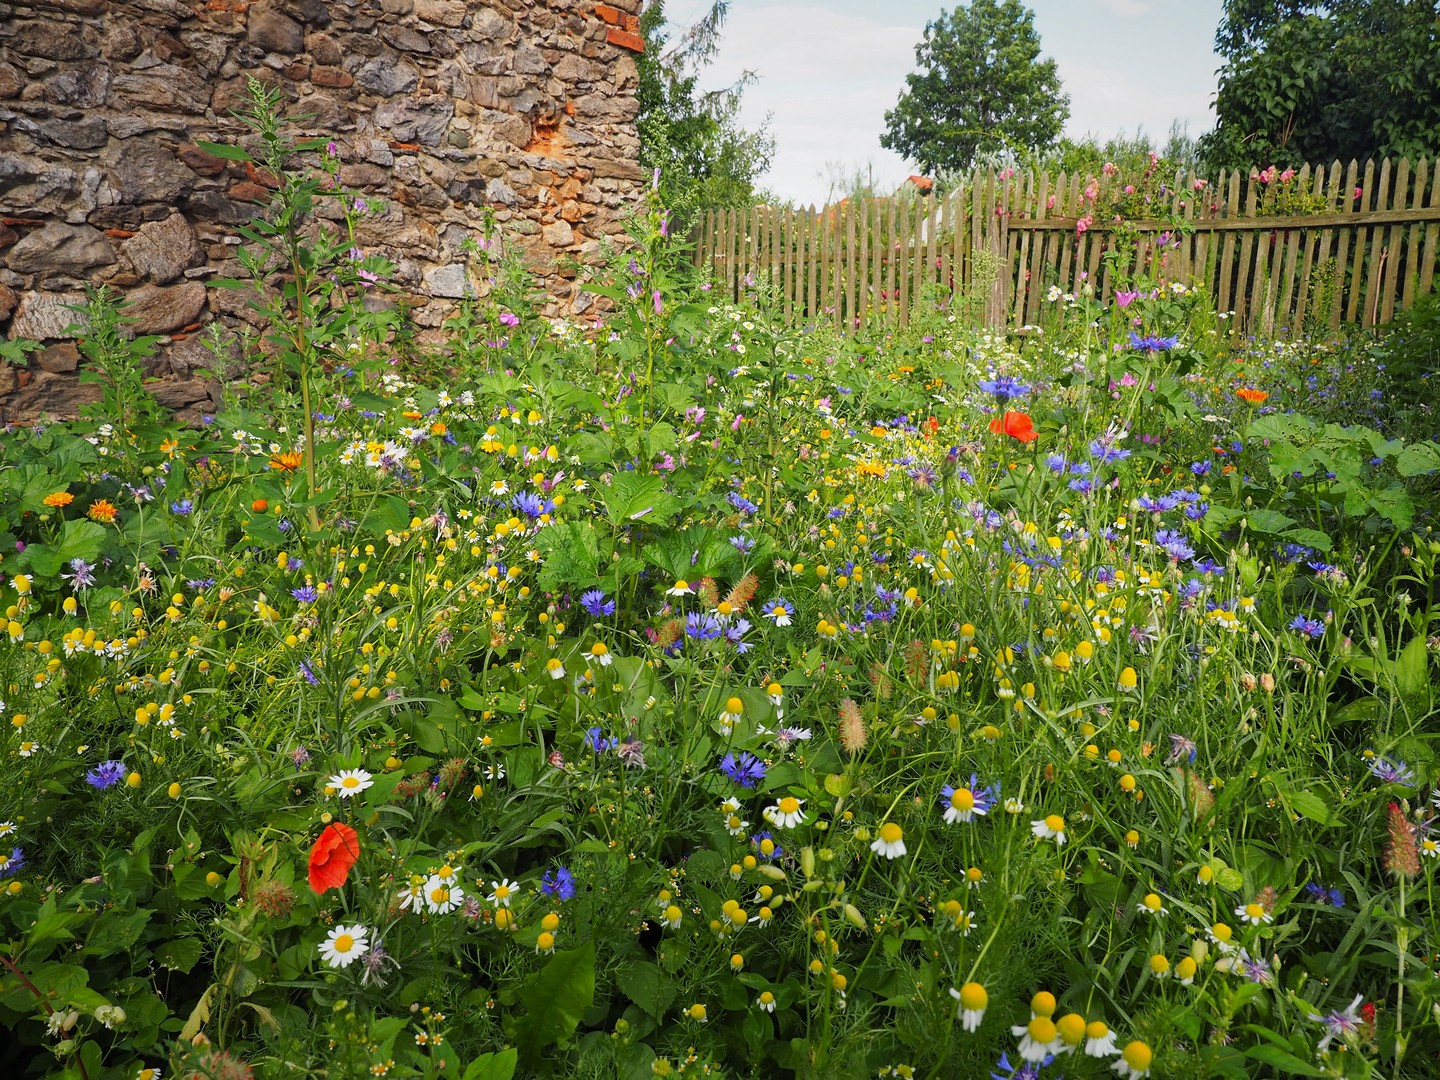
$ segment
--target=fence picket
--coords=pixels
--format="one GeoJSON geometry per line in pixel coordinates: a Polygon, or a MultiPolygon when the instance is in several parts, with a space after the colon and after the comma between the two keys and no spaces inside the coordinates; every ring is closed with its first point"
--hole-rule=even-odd
{"type": "Polygon", "coordinates": [[[1109,177],[1101,179],[1097,201],[1081,197],[1089,178],[1080,173],[997,175],[995,168],[978,169],[944,198],[847,199],[824,209],[756,206],[705,211],[694,226],[695,262],[712,268],[716,289],[732,302],[743,299],[748,284],[767,279],[785,319],[828,317],[847,330],[877,320],[892,326],[907,325],[912,308],[937,281],[953,300],[967,299],[988,325],[1039,320],[1050,284],[1078,293],[1087,280],[1102,303],[1131,276],[1209,285],[1218,310],[1235,312],[1231,331],[1270,332],[1281,325],[1301,329],[1326,316],[1336,330],[1342,320],[1370,325],[1388,322],[1434,288],[1440,247],[1440,163],[1423,159],[1357,163],[1304,166],[1294,181],[1311,206],[1301,215],[1263,211],[1265,186],[1242,171],[1225,172],[1210,186],[1178,171],[1166,201],[1154,203],[1155,218],[1128,222],[1139,237],[1130,267],[1105,257],[1113,231],[1108,220],[1079,231],[1076,223],[1105,204],[1109,177]],[[977,279],[977,257],[998,271],[994,281],[977,279]]]}
{"type": "MultiPolygon", "coordinates": [[[[1407,309],[1414,303],[1414,292],[1418,277],[1417,270],[1419,266],[1422,230],[1419,223],[1411,224],[1405,243],[1405,271],[1402,284],[1403,292],[1400,303],[1401,310],[1407,309]]],[[[1422,209],[1425,203],[1429,164],[1427,158],[1421,157],[1417,162],[1410,204],[1411,209],[1422,209]]]]}
{"type": "MultiPolygon", "coordinates": [[[[1436,260],[1437,241],[1440,241],[1440,225],[1433,221],[1426,228],[1419,284],[1419,295],[1428,294],[1432,289],[1436,260]]],[[[1436,160],[1434,167],[1429,197],[1426,206],[1431,212],[1440,211],[1440,160],[1436,160]]]]}
{"type": "MultiPolygon", "coordinates": [[[[1393,318],[1395,293],[1402,257],[1403,227],[1393,223],[1389,228],[1382,257],[1385,263],[1383,284],[1379,286],[1378,300],[1380,304],[1379,317],[1375,322],[1388,322],[1393,318]]],[[[1410,184],[1410,164],[1407,157],[1402,157],[1397,167],[1395,183],[1390,198],[1391,208],[1405,208],[1409,198],[1410,184]]]]}

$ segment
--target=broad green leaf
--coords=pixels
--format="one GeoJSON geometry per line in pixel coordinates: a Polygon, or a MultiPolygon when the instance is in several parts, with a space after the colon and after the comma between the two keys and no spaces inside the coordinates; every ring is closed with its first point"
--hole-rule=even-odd
{"type": "Polygon", "coordinates": [[[652,1017],[660,1019],[675,999],[676,991],[673,980],[654,964],[647,961],[630,961],[619,968],[616,973],[616,985],[634,1003],[652,1017]]]}
{"type": "Polygon", "coordinates": [[[469,1063],[462,1076],[462,1080],[512,1080],[518,1064],[518,1051],[512,1047],[499,1052],[483,1054],[469,1063]]]}
{"type": "Polygon", "coordinates": [[[1429,686],[1428,667],[1428,655],[1425,636],[1416,634],[1401,652],[1395,663],[1394,669],[1396,685],[1400,692],[1405,696],[1419,695],[1425,692],[1429,686]]]}
{"type": "Polygon", "coordinates": [[[575,950],[557,952],[532,982],[519,993],[528,1011],[516,1024],[516,1040],[528,1059],[534,1060],[541,1051],[571,1035],[593,1003],[595,988],[595,946],[593,942],[575,950]]]}
{"type": "Polygon", "coordinates": [[[1262,1044],[1245,1051],[1245,1056],[1270,1066],[1283,1075],[1294,1075],[1310,1077],[1322,1077],[1328,1075],[1291,1053],[1271,1044],[1262,1044]]]}

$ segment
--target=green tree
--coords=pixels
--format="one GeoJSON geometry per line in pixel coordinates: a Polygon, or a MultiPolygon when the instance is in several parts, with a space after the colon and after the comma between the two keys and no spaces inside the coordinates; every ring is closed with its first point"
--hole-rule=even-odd
{"type": "Polygon", "coordinates": [[[700,21],[681,32],[673,44],[667,40],[663,0],[653,0],[641,15],[641,31],[647,46],[639,61],[637,125],[641,144],[640,163],[648,170],[660,169],[661,196],[665,204],[683,225],[704,208],[743,206],[755,200],[757,180],[768,168],[776,146],[767,124],[752,132],[738,122],[743,92],[755,76],[747,72],[734,85],[705,93],[698,88],[699,76],[715,56],[729,0],[715,0],[700,21]]]}
{"type": "Polygon", "coordinates": [[[1018,0],[973,0],[968,8],[958,8],[927,24],[922,41],[916,46],[917,72],[910,74],[895,108],[886,112],[886,129],[880,144],[916,162],[926,172],[969,169],[980,157],[1046,148],[1058,137],[1069,114],[1069,97],[1063,93],[1054,59],[1040,59],[1040,39],[1033,26],[1034,14],[1018,0]]]}
{"type": "Polygon", "coordinates": [[[1440,23],[1433,0],[1226,0],[1215,48],[1224,58],[1216,99],[1217,126],[1201,140],[1201,155],[1208,168],[1282,165],[1389,156],[1433,156],[1440,147],[1440,23]]]}

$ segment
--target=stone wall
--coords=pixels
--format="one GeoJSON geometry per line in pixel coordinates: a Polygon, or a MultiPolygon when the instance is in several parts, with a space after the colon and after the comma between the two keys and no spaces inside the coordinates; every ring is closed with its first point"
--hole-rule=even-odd
{"type": "Polygon", "coordinates": [[[363,222],[363,249],[390,255],[420,327],[436,329],[469,287],[461,246],[487,206],[525,244],[530,264],[547,277],[556,312],[583,313],[590,298],[575,289],[559,259],[593,260],[641,186],[636,119],[637,0],[208,0],[0,0],[0,334],[45,342],[27,372],[0,362],[0,421],[71,415],[97,393],[74,379],[79,354],[61,338],[85,282],[108,282],[129,299],[136,332],[168,335],[151,371],[163,379],[156,395],[183,414],[197,415],[213,403],[215,390],[190,372],[210,360],[195,332],[209,321],[254,319],[242,294],[208,286],[211,277],[238,276],[235,227],[259,212],[269,176],[204,152],[196,142],[234,143],[248,131],[229,112],[245,104],[247,74],[281,88],[293,136],[332,138],[340,149],[342,182],[386,208],[363,222]]]}

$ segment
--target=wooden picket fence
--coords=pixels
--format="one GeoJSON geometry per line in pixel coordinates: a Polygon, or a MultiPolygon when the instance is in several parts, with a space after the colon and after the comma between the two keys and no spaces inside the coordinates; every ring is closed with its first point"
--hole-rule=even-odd
{"type": "Polygon", "coordinates": [[[1289,182],[1308,196],[1307,213],[1266,213],[1266,186],[1250,171],[1222,172],[1216,182],[1197,187],[1194,178],[1179,174],[1163,189],[1168,213],[1127,223],[1140,234],[1128,266],[1102,258],[1114,240],[1111,224],[1096,220],[1079,225],[1091,206],[1105,205],[1107,178],[1098,178],[1099,196],[1085,198],[1089,177],[979,170],[945,199],[914,196],[845,201],[824,209],[767,206],[707,212],[696,228],[696,264],[709,267],[720,291],[733,299],[764,279],[789,320],[832,319],[839,328],[881,321],[903,324],[923,291],[938,286],[939,297],[972,296],[988,326],[1037,322],[1053,286],[1070,294],[1089,284],[1102,301],[1138,273],[1159,280],[1209,286],[1218,311],[1233,312],[1234,331],[1267,334],[1286,327],[1384,323],[1434,287],[1440,241],[1440,166],[1405,160],[1305,166],[1289,182]]]}

